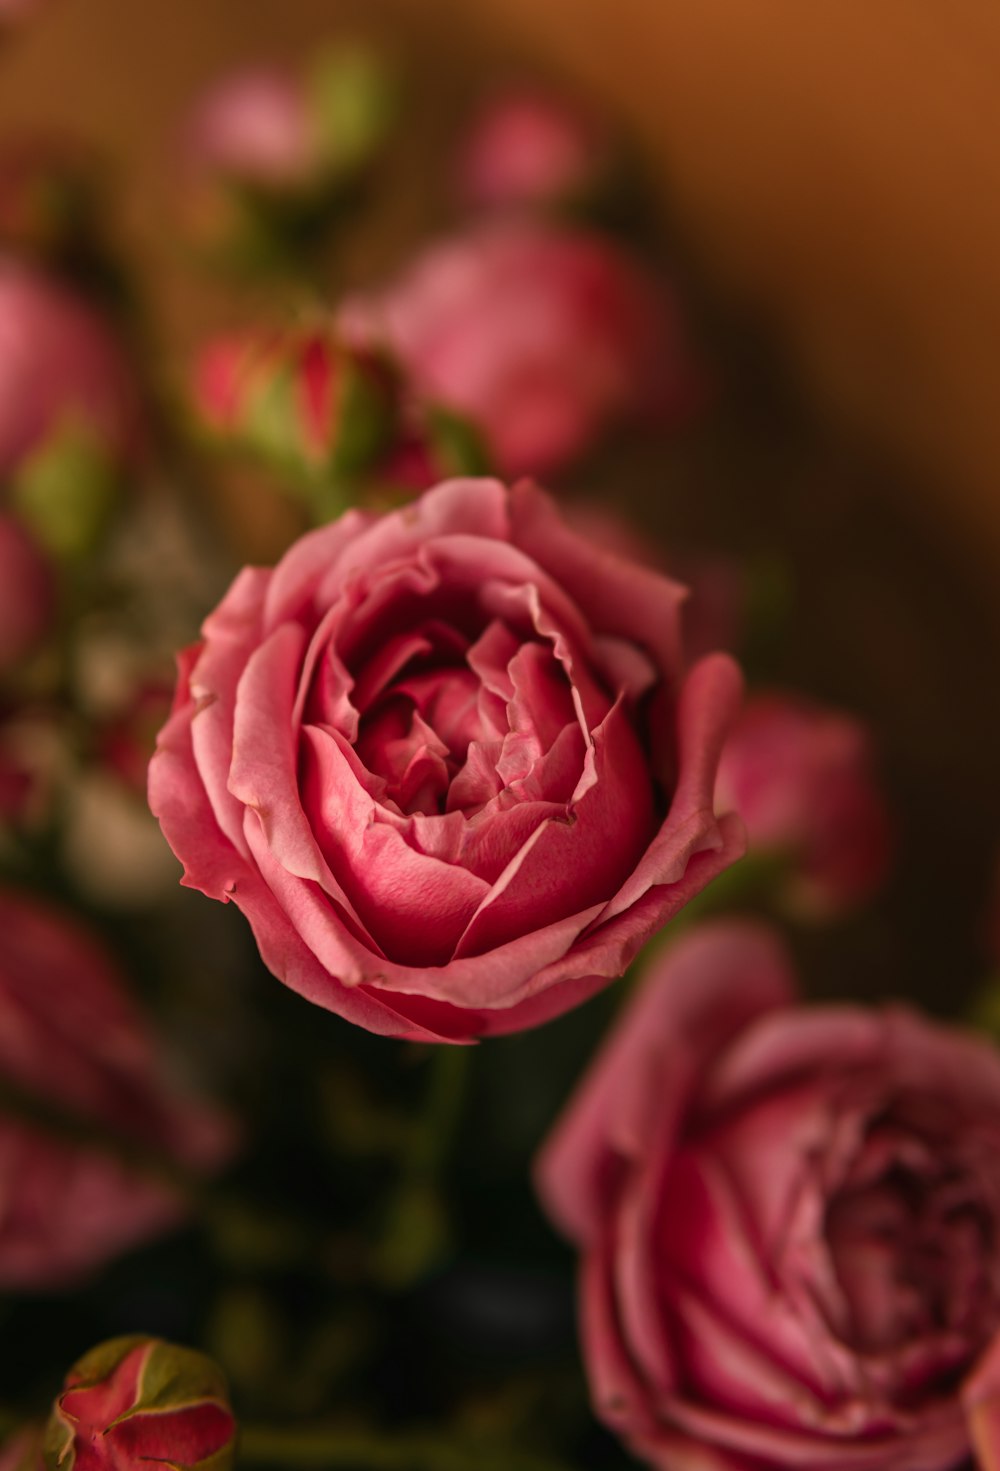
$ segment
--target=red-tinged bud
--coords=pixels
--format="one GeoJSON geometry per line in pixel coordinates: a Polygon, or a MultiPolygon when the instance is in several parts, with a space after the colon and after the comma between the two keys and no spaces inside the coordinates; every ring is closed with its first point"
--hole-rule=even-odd
{"type": "Polygon", "coordinates": [[[237,449],[262,460],[296,480],[311,482],[333,475],[356,474],[372,465],[388,441],[395,410],[392,377],[373,355],[346,350],[327,329],[269,333],[248,331],[221,337],[204,346],[194,368],[194,408],[200,424],[220,447],[237,449]]]}
{"type": "Polygon", "coordinates": [[[70,1371],[53,1408],[45,1436],[44,1457],[46,1471],[137,1471],[151,1463],[177,1471],[225,1471],[233,1462],[236,1427],[222,1371],[204,1354],[157,1339],[137,1335],[113,1339],[89,1351],[70,1371]]]}

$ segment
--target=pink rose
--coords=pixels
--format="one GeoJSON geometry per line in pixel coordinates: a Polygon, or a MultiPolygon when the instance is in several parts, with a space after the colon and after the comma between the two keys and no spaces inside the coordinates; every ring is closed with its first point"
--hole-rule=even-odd
{"type": "Polygon", "coordinates": [[[532,486],[467,480],[448,482],[382,519],[355,511],[299,540],[273,571],[246,569],[204,626],[204,642],[183,656],[174,710],[150,767],[150,802],[192,886],[244,910],[267,965],[292,988],[373,1032],[446,1041],[525,1028],[565,1011],[623,972],[642,943],[742,851],[740,823],[712,816],[717,753],[739,692],[738,672],[726,656],[712,656],[684,678],[679,633],[680,587],[587,543],[562,523],[551,501],[532,486]]]}
{"type": "Polygon", "coordinates": [[[354,297],[344,304],[338,321],[349,341],[386,347],[397,356],[417,393],[469,417],[484,435],[500,473],[545,475],[575,459],[614,423],[673,414],[686,408],[695,390],[675,303],[622,251],[599,235],[535,225],[509,223],[484,227],[431,247],[397,283],[380,295],[354,297]]]}
{"type": "Polygon", "coordinates": [[[797,696],[774,692],[750,697],[733,730],[720,763],[717,796],[722,805],[735,808],[746,822],[751,854],[787,859],[784,895],[789,907],[816,918],[837,915],[871,896],[885,877],[891,849],[889,815],[876,779],[869,735],[862,723],[850,715],[797,696]]]}
{"type": "Polygon", "coordinates": [[[591,191],[608,165],[610,142],[589,116],[544,91],[521,87],[492,97],[471,124],[458,160],[458,190],[463,202],[477,208],[501,208],[554,205],[570,201],[591,191]]]}
{"type": "Polygon", "coordinates": [[[153,1338],[136,1335],[110,1340],[89,1351],[69,1372],[53,1408],[45,1436],[44,1455],[45,1471],[144,1471],[152,1464],[175,1471],[227,1471],[234,1460],[236,1425],[222,1371],[202,1353],[153,1338]]]}
{"type": "Polygon", "coordinates": [[[581,1295],[583,1344],[596,1412],[649,1464],[675,1471],[812,1468],[816,1471],[946,1471],[970,1453],[958,1386],[1000,1326],[1000,1056],[986,1042],[897,1008],[795,1007],[789,963],[775,937],[750,922],[726,922],[693,932],[664,956],[635,998],[542,1152],[536,1176],[547,1210],[583,1252],[581,1295]]]}
{"type": "Polygon", "coordinates": [[[131,373],[117,341],[100,316],[64,286],[10,257],[0,257],[0,480],[12,473],[26,456],[43,446],[52,434],[67,428],[86,430],[114,462],[132,457],[140,440],[138,399],[131,373]]]}
{"type": "Polygon", "coordinates": [[[20,1289],[60,1286],[182,1218],[185,1206],[173,1188],[128,1166],[101,1144],[46,1130],[40,1119],[53,1110],[75,1127],[111,1131],[124,1142],[197,1171],[215,1166],[229,1147],[229,1127],[217,1113],[180,1097],[167,1087],[150,1036],[133,1009],[111,959],[74,920],[10,890],[0,892],[0,1080],[29,1106],[12,1108],[0,1090],[0,1285],[20,1289]],[[39,1123],[31,1114],[40,1107],[39,1123]]]}

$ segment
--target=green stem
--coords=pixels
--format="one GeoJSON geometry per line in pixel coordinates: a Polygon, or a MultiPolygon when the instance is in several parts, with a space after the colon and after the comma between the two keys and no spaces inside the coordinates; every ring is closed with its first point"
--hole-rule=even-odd
{"type": "Polygon", "coordinates": [[[349,1467],[351,1471],[570,1471],[562,1462],[500,1446],[464,1446],[442,1435],[389,1436],[367,1431],[339,1431],[316,1429],[285,1429],[262,1426],[245,1426],[240,1432],[239,1457],[248,1464],[281,1466],[288,1471],[323,1471],[349,1467]]]}
{"type": "Polygon", "coordinates": [[[416,1136],[405,1165],[412,1176],[433,1177],[441,1171],[448,1157],[460,1123],[473,1048],[461,1046],[437,1046],[430,1060],[431,1075],[425,1107],[416,1129],[416,1136]]]}

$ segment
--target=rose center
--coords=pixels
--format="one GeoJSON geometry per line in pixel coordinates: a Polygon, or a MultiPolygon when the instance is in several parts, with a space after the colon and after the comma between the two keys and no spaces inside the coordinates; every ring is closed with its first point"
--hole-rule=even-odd
{"type": "Polygon", "coordinates": [[[874,1354],[890,1352],[929,1334],[954,1332],[974,1344],[984,1339],[997,1312],[997,1299],[989,1268],[992,1253],[993,1221],[970,1176],[962,1171],[918,1170],[896,1162],[875,1180],[847,1186],[834,1197],[827,1212],[826,1233],[833,1264],[850,1320],[849,1335],[856,1350],[874,1354]]]}

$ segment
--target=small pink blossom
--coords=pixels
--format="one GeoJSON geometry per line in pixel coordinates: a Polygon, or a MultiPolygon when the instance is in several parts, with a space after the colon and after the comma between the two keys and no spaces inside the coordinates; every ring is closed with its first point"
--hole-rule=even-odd
{"type": "Polygon", "coordinates": [[[277,70],[260,69],[232,75],[216,83],[198,103],[188,127],[188,152],[198,168],[254,184],[267,186],[302,185],[314,164],[312,126],[305,89],[294,76],[277,70]]]}
{"type": "Polygon", "coordinates": [[[474,207],[491,209],[554,205],[581,197],[593,189],[608,164],[609,140],[591,117],[543,90],[520,86],[491,98],[471,123],[457,163],[458,191],[463,202],[474,207]]]}

